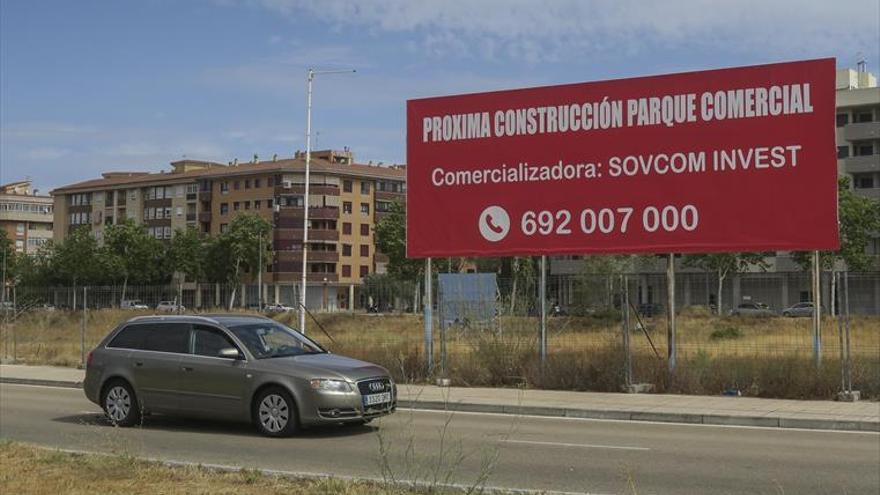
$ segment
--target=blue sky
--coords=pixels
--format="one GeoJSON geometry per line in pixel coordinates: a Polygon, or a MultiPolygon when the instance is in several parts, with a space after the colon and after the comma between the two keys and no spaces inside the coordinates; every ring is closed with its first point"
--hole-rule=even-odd
{"type": "Polygon", "coordinates": [[[317,149],[351,147],[360,162],[402,163],[405,158],[405,102],[407,98],[538,85],[555,84],[830,56],[837,57],[839,67],[853,67],[860,56],[876,74],[880,65],[880,2],[876,0],[744,0],[740,1],[672,0],[666,1],[502,0],[202,0],[76,1],[0,0],[0,183],[30,177],[41,191],[98,176],[103,170],[168,170],[168,162],[184,157],[223,161],[291,155],[305,146],[305,76],[307,68],[357,68],[357,74],[320,77],[315,86],[313,122],[317,149]]]}

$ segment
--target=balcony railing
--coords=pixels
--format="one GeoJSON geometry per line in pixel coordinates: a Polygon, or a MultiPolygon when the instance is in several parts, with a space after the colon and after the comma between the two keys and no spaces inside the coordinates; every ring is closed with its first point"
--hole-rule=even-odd
{"type": "MultiPolygon", "coordinates": [[[[308,263],[335,263],[339,261],[339,252],[335,251],[323,251],[309,250],[308,255],[308,263]]],[[[302,254],[300,250],[290,251],[277,250],[275,253],[276,258],[280,263],[287,262],[294,262],[302,264],[302,254]]]]}
{"type": "Polygon", "coordinates": [[[198,218],[199,222],[210,222],[212,218],[212,215],[210,211],[205,211],[198,213],[198,218]]]}
{"type": "MultiPolygon", "coordinates": [[[[302,272],[278,271],[274,271],[272,274],[275,282],[297,282],[301,280],[302,272]]],[[[323,283],[326,278],[326,282],[331,283],[338,282],[339,278],[337,274],[333,272],[329,272],[325,273],[307,273],[307,282],[318,282],[323,283]]]]}
{"type": "Polygon", "coordinates": [[[198,199],[203,202],[211,202],[212,198],[212,192],[210,191],[200,191],[198,194],[198,199]]]}
{"type": "Polygon", "coordinates": [[[880,121],[876,121],[874,122],[867,122],[853,123],[849,124],[844,127],[844,139],[848,141],[856,141],[865,140],[880,139],[880,121]]]}
{"type": "MultiPolygon", "coordinates": [[[[322,195],[339,196],[339,188],[337,185],[323,184],[311,184],[309,190],[309,195],[322,195]]],[[[291,184],[290,188],[283,185],[275,186],[275,193],[277,196],[290,195],[305,195],[305,184],[291,184]]]]}
{"type": "MultiPolygon", "coordinates": [[[[303,219],[304,207],[281,207],[275,215],[275,225],[281,227],[296,227],[298,222],[301,226],[303,219]]],[[[309,210],[309,218],[313,220],[323,220],[321,219],[335,220],[339,218],[339,207],[311,207],[309,210]]]]}
{"type": "Polygon", "coordinates": [[[379,201],[394,201],[405,202],[406,196],[405,192],[398,192],[382,191],[376,190],[375,195],[375,199],[379,201]]]}
{"type": "MultiPolygon", "coordinates": [[[[327,229],[309,229],[309,241],[339,241],[339,233],[337,230],[327,229]]],[[[303,238],[303,229],[285,228],[276,228],[274,238],[277,241],[283,241],[294,240],[301,242],[303,238]]]]}
{"type": "Polygon", "coordinates": [[[874,155],[854,156],[844,159],[844,171],[847,173],[853,173],[876,172],[880,171],[880,154],[872,154],[874,155]]]}

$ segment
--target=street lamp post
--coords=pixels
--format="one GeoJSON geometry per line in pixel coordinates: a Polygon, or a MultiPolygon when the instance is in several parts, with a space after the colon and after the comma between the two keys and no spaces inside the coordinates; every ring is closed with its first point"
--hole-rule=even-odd
{"type": "Polygon", "coordinates": [[[306,307],[307,273],[307,261],[309,218],[309,198],[310,176],[311,134],[312,84],[315,76],[319,74],[330,74],[353,73],[357,71],[353,69],[316,71],[310,67],[307,74],[307,113],[305,173],[305,182],[303,206],[304,210],[303,232],[302,255],[302,271],[299,316],[300,322],[299,329],[304,335],[306,331],[305,323],[306,307]]]}

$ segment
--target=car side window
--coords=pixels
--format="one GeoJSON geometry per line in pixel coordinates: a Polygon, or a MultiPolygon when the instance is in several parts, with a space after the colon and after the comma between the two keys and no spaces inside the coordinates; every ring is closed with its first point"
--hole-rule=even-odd
{"type": "Polygon", "coordinates": [[[193,354],[203,356],[218,357],[221,349],[228,348],[237,348],[237,346],[225,335],[220,331],[211,327],[199,326],[193,327],[193,354]]]}
{"type": "Polygon", "coordinates": [[[164,323],[160,324],[143,325],[149,328],[143,348],[146,350],[155,351],[177,353],[188,353],[189,328],[189,324],[175,323],[164,323]]]}
{"type": "Polygon", "coordinates": [[[122,329],[107,345],[107,347],[116,348],[132,349],[143,350],[147,334],[149,331],[149,325],[129,325],[122,329]]]}

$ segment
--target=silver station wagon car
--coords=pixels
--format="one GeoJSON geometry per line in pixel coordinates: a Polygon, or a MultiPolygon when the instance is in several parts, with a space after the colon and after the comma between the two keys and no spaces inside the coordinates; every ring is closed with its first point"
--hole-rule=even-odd
{"type": "Polygon", "coordinates": [[[146,413],[172,414],[252,422],[261,433],[270,436],[289,436],[302,427],[331,423],[362,424],[395,411],[397,389],[387,370],[377,365],[332,354],[304,335],[269,318],[241,315],[207,315],[203,316],[148,316],[132,318],[116,328],[88,355],[84,390],[88,399],[101,406],[114,426],[137,425],[146,413]]]}

